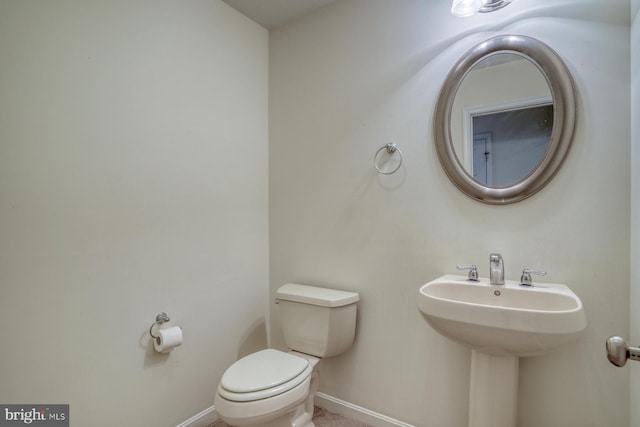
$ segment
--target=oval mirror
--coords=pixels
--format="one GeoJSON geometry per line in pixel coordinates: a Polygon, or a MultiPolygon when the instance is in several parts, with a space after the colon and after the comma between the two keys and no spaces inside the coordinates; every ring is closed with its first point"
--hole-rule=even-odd
{"type": "Polygon", "coordinates": [[[539,41],[526,36],[504,35],[487,40],[468,51],[455,65],[447,77],[436,104],[434,127],[436,149],[441,163],[448,177],[462,192],[479,201],[491,204],[504,204],[516,202],[533,195],[551,180],[561,165],[571,145],[575,127],[576,106],[573,82],[564,62],[551,48],[539,41]]]}

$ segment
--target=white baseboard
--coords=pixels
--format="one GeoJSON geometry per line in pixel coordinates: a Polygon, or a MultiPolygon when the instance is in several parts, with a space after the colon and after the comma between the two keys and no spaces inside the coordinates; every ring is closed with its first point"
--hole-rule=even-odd
{"type": "MultiPolygon", "coordinates": [[[[314,399],[316,405],[329,411],[369,425],[373,427],[416,427],[411,425],[384,415],[350,403],[323,393],[317,392],[314,399]]],[[[219,418],[216,414],[214,406],[211,406],[176,426],[177,427],[205,427],[219,418]]]]}
{"type": "Polygon", "coordinates": [[[359,421],[374,427],[416,427],[403,422],[342,400],[320,392],[316,392],[314,401],[316,405],[329,411],[346,417],[355,420],[359,421]]]}
{"type": "Polygon", "coordinates": [[[175,427],[205,427],[218,419],[214,406],[210,406],[204,410],[185,421],[175,427]]]}

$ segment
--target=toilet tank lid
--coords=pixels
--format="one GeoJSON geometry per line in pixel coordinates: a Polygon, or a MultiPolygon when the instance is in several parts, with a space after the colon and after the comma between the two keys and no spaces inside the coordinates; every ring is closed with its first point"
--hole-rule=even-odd
{"type": "Polygon", "coordinates": [[[339,307],[355,303],[359,300],[359,294],[357,293],[317,287],[297,284],[286,284],[277,289],[277,295],[278,299],[283,300],[303,303],[325,307],[339,307]]]}

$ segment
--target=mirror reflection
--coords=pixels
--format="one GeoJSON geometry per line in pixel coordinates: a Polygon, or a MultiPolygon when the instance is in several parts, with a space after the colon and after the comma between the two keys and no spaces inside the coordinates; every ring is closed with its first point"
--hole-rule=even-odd
{"type": "Polygon", "coordinates": [[[451,112],[450,131],[456,155],[467,173],[476,181],[488,187],[501,188],[512,186],[527,177],[540,163],[548,147],[553,127],[553,101],[547,80],[538,67],[526,57],[510,52],[500,52],[485,57],[471,68],[462,81],[456,93],[451,112]]]}

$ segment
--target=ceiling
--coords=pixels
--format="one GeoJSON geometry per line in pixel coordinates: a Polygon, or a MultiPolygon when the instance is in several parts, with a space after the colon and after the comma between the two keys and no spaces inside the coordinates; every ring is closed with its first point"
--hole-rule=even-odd
{"type": "Polygon", "coordinates": [[[292,21],[335,0],[222,0],[227,4],[266,28],[271,29],[292,21]]]}

